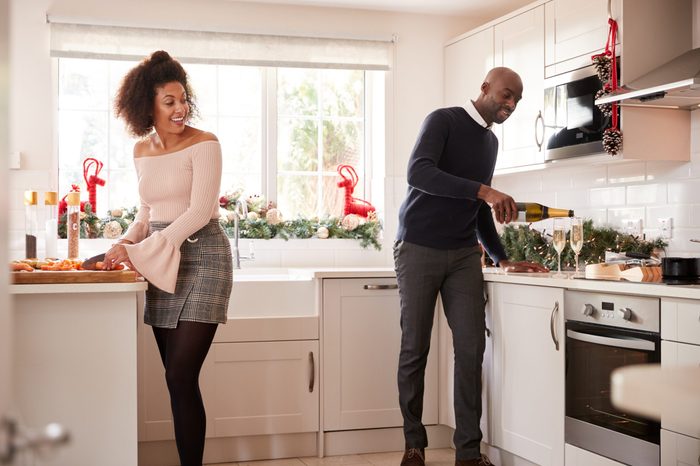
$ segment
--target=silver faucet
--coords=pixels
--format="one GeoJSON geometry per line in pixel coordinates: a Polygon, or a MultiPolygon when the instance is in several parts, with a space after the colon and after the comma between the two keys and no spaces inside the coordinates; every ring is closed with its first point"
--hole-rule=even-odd
{"type": "Polygon", "coordinates": [[[245,200],[239,198],[236,202],[234,208],[234,237],[233,252],[234,269],[241,269],[241,260],[254,260],[255,258],[253,246],[253,242],[249,243],[249,256],[241,256],[239,248],[240,228],[240,220],[246,218],[248,213],[247,204],[245,200]]]}

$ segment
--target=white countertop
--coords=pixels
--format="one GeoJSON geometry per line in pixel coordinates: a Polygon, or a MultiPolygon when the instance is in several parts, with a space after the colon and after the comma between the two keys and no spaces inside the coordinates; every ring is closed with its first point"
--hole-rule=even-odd
{"type": "Polygon", "coordinates": [[[71,293],[75,294],[86,293],[116,293],[145,291],[148,285],[145,281],[140,280],[133,282],[95,283],[57,284],[31,284],[9,285],[9,295],[40,294],[71,293]]]}

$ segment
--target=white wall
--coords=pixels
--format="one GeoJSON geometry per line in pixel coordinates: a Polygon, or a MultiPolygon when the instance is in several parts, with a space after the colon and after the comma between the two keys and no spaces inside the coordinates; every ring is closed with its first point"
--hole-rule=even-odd
{"type": "MultiPolygon", "coordinates": [[[[18,258],[23,252],[23,228],[24,216],[20,193],[27,189],[45,190],[56,189],[55,132],[55,82],[52,78],[52,65],[49,56],[49,28],[45,21],[46,14],[94,23],[186,29],[202,29],[220,31],[381,39],[388,39],[397,34],[395,66],[392,70],[387,125],[387,146],[385,196],[385,244],[390,245],[396,230],[398,206],[404,195],[404,185],[395,191],[395,177],[405,178],[406,161],[414,142],[417,131],[425,115],[442,104],[443,45],[446,40],[482,23],[463,18],[410,14],[242,3],[223,0],[123,0],[117,2],[106,0],[11,0],[11,48],[10,151],[22,151],[22,169],[10,171],[10,193],[11,255],[18,258]]],[[[390,246],[381,253],[365,252],[337,257],[336,265],[372,264],[391,264],[390,246]]],[[[322,248],[320,254],[327,260],[327,253],[322,248]]]]}
{"type": "MultiPolygon", "coordinates": [[[[514,196],[516,200],[538,202],[551,206],[573,209],[577,215],[592,218],[596,224],[608,224],[622,229],[622,222],[627,219],[642,219],[644,231],[648,238],[659,237],[658,218],[672,217],[673,221],[673,232],[667,251],[668,255],[697,256],[700,252],[700,243],[689,242],[690,238],[700,238],[700,109],[691,113],[691,161],[685,163],[663,162],[625,162],[607,165],[592,165],[579,162],[560,168],[548,168],[542,171],[494,177],[493,187],[514,196]]],[[[693,47],[700,47],[700,0],[693,0],[693,47]]]]}

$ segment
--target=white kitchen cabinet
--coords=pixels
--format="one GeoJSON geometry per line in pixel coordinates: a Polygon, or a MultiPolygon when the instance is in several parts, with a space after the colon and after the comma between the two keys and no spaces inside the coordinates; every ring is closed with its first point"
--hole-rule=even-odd
{"type": "Polygon", "coordinates": [[[563,294],[563,289],[498,283],[490,295],[492,317],[493,363],[493,380],[491,386],[492,415],[491,424],[493,445],[542,466],[560,466],[564,461],[565,378],[563,294]]]}
{"type": "Polygon", "coordinates": [[[212,437],[227,437],[292,433],[315,432],[319,430],[319,366],[318,341],[305,341],[254,342],[246,343],[214,343],[202,370],[201,385],[202,394],[207,403],[209,429],[207,434],[212,437]]]}
{"type": "Polygon", "coordinates": [[[445,47],[445,61],[444,100],[445,106],[464,106],[468,100],[475,100],[479,95],[481,85],[486,74],[494,65],[494,58],[493,54],[494,46],[494,29],[490,27],[467,37],[462,38],[445,47]]]}
{"type": "Polygon", "coordinates": [[[544,6],[538,6],[494,26],[495,47],[494,54],[494,65],[512,68],[519,74],[523,82],[523,95],[513,115],[502,125],[495,125],[494,129],[500,140],[496,169],[536,164],[544,162],[544,149],[537,141],[537,131],[539,131],[539,143],[543,142],[543,120],[541,120],[544,98],[543,88],[544,78],[544,6]]]}
{"type": "Polygon", "coordinates": [[[608,35],[608,3],[611,1],[612,16],[619,21],[620,13],[620,0],[592,0],[583,2],[579,0],[553,0],[545,4],[545,34],[546,46],[545,65],[549,66],[568,61],[581,61],[568,66],[565,70],[555,70],[553,74],[591,64],[590,56],[604,50],[608,35]]]}
{"type": "MultiPolygon", "coordinates": [[[[323,431],[333,431],[403,426],[403,422],[398,403],[397,374],[401,335],[400,322],[400,301],[395,278],[369,279],[323,279],[323,361],[322,366],[324,393],[323,405],[324,411],[323,431]]],[[[432,334],[433,345],[429,354],[425,377],[425,388],[423,421],[425,425],[437,424],[438,418],[437,328],[434,324],[432,334]]]]}
{"type": "Polygon", "coordinates": [[[695,466],[700,465],[700,439],[695,438],[683,435],[663,429],[661,431],[661,466],[695,466]]]}
{"type": "MultiPolygon", "coordinates": [[[[200,374],[200,387],[207,411],[207,438],[311,432],[319,431],[319,355],[318,340],[300,340],[295,341],[235,342],[213,342],[200,374]]],[[[139,373],[139,441],[174,440],[170,402],[164,375],[164,371],[153,336],[147,326],[141,325],[140,353],[142,369],[139,373]]]]}

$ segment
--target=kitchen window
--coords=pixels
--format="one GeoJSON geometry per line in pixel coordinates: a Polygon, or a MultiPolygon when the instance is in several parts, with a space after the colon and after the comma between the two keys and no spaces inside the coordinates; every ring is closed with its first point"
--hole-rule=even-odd
{"type": "MultiPolygon", "coordinates": [[[[383,119],[385,70],[247,66],[224,64],[191,63],[181,60],[191,79],[201,116],[191,124],[195,127],[215,133],[221,142],[223,155],[222,193],[241,188],[247,194],[261,194],[277,204],[286,217],[341,215],[343,197],[336,185],[338,164],[351,164],[361,178],[353,194],[358,197],[370,197],[371,156],[381,157],[384,149],[372,141],[384,141],[375,133],[383,131],[383,119]]],[[[98,187],[98,216],[104,216],[109,208],[138,206],[137,182],[131,154],[136,139],[129,136],[122,122],[113,116],[113,98],[122,78],[137,61],[94,58],[58,57],[58,184],[60,193],[68,192],[72,183],[83,184],[82,160],[93,156],[105,164],[100,176],[106,180],[105,188],[98,187]]]]}

